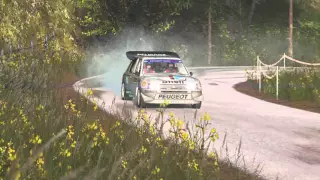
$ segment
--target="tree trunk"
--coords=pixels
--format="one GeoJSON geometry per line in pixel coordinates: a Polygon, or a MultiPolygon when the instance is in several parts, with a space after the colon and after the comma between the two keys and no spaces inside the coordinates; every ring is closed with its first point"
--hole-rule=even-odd
{"type": "Polygon", "coordinates": [[[293,0],[290,0],[289,18],[289,51],[288,49],[289,53],[289,56],[292,57],[293,57],[293,0]]]}
{"type": "Polygon", "coordinates": [[[246,37],[248,37],[249,33],[249,31],[252,20],[256,6],[257,0],[252,0],[251,9],[251,10],[248,17],[247,21],[246,32],[246,37]]]}
{"type": "Polygon", "coordinates": [[[211,65],[212,55],[212,33],[211,35],[212,31],[212,9],[211,0],[210,0],[208,15],[208,65],[211,65]]]}
{"type": "Polygon", "coordinates": [[[240,17],[238,21],[239,23],[238,38],[239,39],[243,38],[242,37],[243,28],[242,23],[242,4],[240,0],[239,4],[240,2],[239,7],[239,13],[240,17]]]}
{"type": "MultiPolygon", "coordinates": [[[[233,14],[230,12],[228,12],[232,14],[229,14],[228,17],[228,28],[230,37],[234,37],[234,18],[233,14]]],[[[233,0],[226,0],[226,5],[230,8],[232,8],[233,0]]]]}

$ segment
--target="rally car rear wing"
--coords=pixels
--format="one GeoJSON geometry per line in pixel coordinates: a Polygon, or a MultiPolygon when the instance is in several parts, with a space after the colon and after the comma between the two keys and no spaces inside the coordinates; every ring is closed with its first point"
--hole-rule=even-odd
{"type": "Polygon", "coordinates": [[[180,58],[178,54],[174,52],[164,51],[129,51],[125,53],[127,54],[126,55],[129,60],[134,60],[140,57],[169,57],[180,58]]]}

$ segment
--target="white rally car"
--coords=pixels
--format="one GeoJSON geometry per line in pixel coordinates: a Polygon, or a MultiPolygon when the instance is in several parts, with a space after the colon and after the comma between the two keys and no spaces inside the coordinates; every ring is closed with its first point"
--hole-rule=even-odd
{"type": "Polygon", "coordinates": [[[167,100],[169,104],[184,104],[191,105],[193,108],[200,109],[203,99],[201,83],[197,78],[193,77],[193,73],[188,71],[177,53],[171,52],[145,51],[128,51],[126,54],[127,58],[131,61],[123,75],[122,81],[121,94],[123,100],[133,100],[138,107],[146,107],[147,104],[160,104],[167,100]]]}

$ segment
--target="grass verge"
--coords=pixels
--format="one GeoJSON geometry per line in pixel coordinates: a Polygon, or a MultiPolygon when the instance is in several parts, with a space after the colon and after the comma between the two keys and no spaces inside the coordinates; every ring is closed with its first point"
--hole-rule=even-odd
{"type": "Polygon", "coordinates": [[[261,90],[261,94],[259,91],[259,86],[257,80],[254,79],[252,74],[248,75],[248,80],[237,84],[234,87],[236,90],[242,93],[265,101],[290,107],[308,111],[313,112],[320,113],[319,95],[320,81],[319,71],[315,69],[306,69],[304,70],[286,71],[282,71],[279,75],[279,100],[276,99],[276,80],[275,78],[271,80],[266,78],[262,77],[261,90]]]}

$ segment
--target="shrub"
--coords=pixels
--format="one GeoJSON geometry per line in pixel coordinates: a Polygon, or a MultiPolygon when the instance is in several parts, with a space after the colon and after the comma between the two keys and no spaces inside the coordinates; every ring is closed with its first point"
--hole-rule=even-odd
{"type": "MultiPolygon", "coordinates": [[[[320,102],[319,90],[320,86],[320,80],[319,76],[320,74],[319,69],[313,68],[306,68],[304,69],[289,69],[279,72],[279,98],[294,101],[303,101],[303,100],[316,102],[318,105],[320,102]]],[[[272,96],[276,96],[276,79],[275,77],[272,79],[263,78],[262,83],[263,84],[262,88],[264,93],[272,96]]]]}

